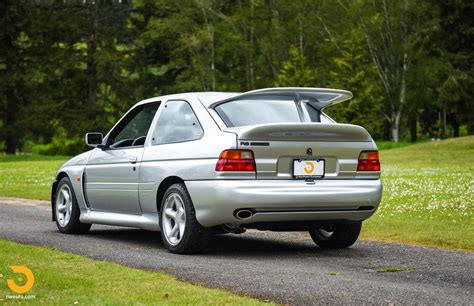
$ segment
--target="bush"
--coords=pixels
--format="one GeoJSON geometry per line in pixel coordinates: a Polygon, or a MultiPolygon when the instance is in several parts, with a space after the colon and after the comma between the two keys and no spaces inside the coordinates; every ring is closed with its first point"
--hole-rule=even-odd
{"type": "Polygon", "coordinates": [[[33,153],[44,155],[63,155],[70,156],[78,154],[85,151],[86,149],[85,143],[83,137],[70,138],[64,133],[60,133],[54,137],[51,143],[47,144],[38,144],[33,146],[32,149],[33,153]]]}

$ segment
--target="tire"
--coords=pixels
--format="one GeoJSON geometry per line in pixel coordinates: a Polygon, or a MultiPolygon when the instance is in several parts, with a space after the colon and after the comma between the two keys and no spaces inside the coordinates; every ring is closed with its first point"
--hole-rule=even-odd
{"type": "Polygon", "coordinates": [[[83,234],[88,232],[92,224],[81,223],[79,219],[80,215],[80,211],[74,191],[71,182],[68,177],[64,177],[58,182],[54,200],[54,214],[57,226],[60,232],[66,234],[83,234]]]}
{"type": "Polygon", "coordinates": [[[160,220],[161,234],[164,245],[171,253],[182,254],[193,254],[203,252],[207,246],[210,238],[211,230],[202,226],[196,221],[195,210],[188,192],[184,184],[178,183],[170,186],[167,190],[163,198],[160,209],[160,220]]]}
{"type": "Polygon", "coordinates": [[[311,230],[309,232],[312,239],[320,248],[327,249],[337,249],[350,247],[352,245],[356,242],[359,236],[361,230],[362,222],[358,220],[357,222],[345,224],[338,224],[319,228],[311,230]]]}

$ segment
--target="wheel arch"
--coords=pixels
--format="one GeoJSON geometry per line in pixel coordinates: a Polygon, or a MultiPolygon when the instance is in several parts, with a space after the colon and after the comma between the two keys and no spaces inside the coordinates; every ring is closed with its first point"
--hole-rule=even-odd
{"type": "Polygon", "coordinates": [[[54,204],[56,195],[57,185],[62,178],[67,177],[68,177],[67,173],[63,171],[62,171],[57,174],[57,175],[54,182],[53,181],[51,192],[51,205],[52,217],[52,221],[56,221],[56,219],[54,211],[54,204]]]}
{"type": "Polygon", "coordinates": [[[166,178],[160,183],[160,184],[157,190],[156,200],[157,210],[159,212],[161,208],[161,203],[165,194],[167,189],[172,185],[178,183],[184,183],[183,179],[177,176],[170,176],[166,178]]]}

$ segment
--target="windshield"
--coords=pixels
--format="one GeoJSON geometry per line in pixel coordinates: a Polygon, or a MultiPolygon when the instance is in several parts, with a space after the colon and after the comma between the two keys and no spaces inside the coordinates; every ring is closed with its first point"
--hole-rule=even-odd
{"type": "Polygon", "coordinates": [[[295,101],[294,97],[267,97],[260,99],[253,98],[249,99],[235,100],[221,104],[215,107],[216,111],[228,127],[237,127],[262,124],[277,123],[317,122],[320,122],[320,112],[311,105],[309,100],[295,101]]]}

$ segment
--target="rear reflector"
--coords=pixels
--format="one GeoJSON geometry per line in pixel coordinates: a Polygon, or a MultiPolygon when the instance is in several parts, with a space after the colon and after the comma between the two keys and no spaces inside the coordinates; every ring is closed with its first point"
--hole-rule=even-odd
{"type": "Polygon", "coordinates": [[[221,153],[215,169],[217,171],[250,171],[255,172],[255,162],[253,152],[250,150],[226,150],[221,153]]]}
{"type": "Polygon", "coordinates": [[[380,171],[381,167],[380,166],[378,151],[362,151],[359,156],[358,162],[358,166],[357,171],[380,171]]]}

